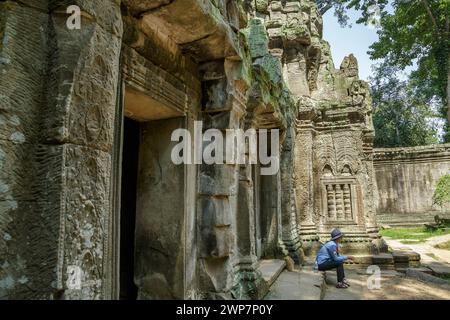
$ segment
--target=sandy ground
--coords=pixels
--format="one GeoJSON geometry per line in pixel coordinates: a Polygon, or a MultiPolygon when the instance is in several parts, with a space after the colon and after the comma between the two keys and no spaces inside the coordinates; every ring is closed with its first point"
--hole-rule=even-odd
{"type": "MultiPolygon", "coordinates": [[[[336,289],[336,271],[326,271],[326,285],[321,287],[322,278],[308,266],[294,272],[284,271],[275,282],[265,299],[273,299],[318,300],[322,297],[326,300],[450,300],[450,284],[441,285],[422,281],[405,275],[394,270],[382,270],[378,287],[374,276],[361,269],[351,268],[346,268],[346,276],[351,285],[349,289],[336,289]]],[[[389,246],[394,250],[413,250],[421,254],[421,264],[425,266],[439,266],[445,270],[450,269],[450,251],[434,248],[434,245],[450,240],[450,234],[431,238],[424,243],[410,244],[403,244],[398,240],[385,238],[389,246]]]]}
{"type": "Polygon", "coordinates": [[[438,285],[426,283],[412,278],[407,277],[394,271],[383,271],[381,276],[380,287],[376,289],[368,289],[374,283],[370,275],[363,274],[362,270],[346,270],[347,277],[351,285],[349,289],[339,289],[335,288],[336,280],[335,272],[327,272],[327,285],[324,299],[327,300],[450,300],[450,285],[438,285]]]}

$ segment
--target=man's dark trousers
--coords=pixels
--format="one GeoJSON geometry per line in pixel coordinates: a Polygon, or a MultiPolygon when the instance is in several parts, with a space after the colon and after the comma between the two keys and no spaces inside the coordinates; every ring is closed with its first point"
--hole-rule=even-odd
{"type": "Polygon", "coordinates": [[[336,268],[337,272],[337,280],[338,282],[342,282],[345,277],[343,262],[331,261],[327,261],[317,266],[319,270],[320,271],[324,271],[331,270],[336,268]]]}

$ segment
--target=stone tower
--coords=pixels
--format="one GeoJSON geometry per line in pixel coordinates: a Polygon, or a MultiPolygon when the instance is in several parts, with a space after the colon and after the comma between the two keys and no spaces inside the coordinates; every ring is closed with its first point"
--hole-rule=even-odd
{"type": "MultiPolygon", "coordinates": [[[[284,210],[292,210],[297,223],[291,227],[293,232],[298,234],[303,250],[307,254],[312,253],[319,243],[327,240],[332,229],[338,226],[346,235],[344,247],[349,251],[371,253],[376,253],[384,247],[378,232],[373,204],[374,182],[373,157],[373,143],[374,131],[372,121],[372,105],[367,83],[358,79],[358,64],[356,58],[351,54],[345,58],[339,69],[335,69],[328,43],[322,39],[322,19],[313,1],[304,0],[300,1],[256,1],[256,15],[264,20],[269,36],[269,51],[279,58],[282,64],[284,80],[297,101],[297,114],[294,127],[288,129],[292,137],[286,142],[287,148],[293,152],[292,158],[283,163],[288,174],[284,175],[289,189],[286,198],[284,210]]],[[[299,246],[294,236],[288,244],[291,252],[295,252],[299,246]]]]}

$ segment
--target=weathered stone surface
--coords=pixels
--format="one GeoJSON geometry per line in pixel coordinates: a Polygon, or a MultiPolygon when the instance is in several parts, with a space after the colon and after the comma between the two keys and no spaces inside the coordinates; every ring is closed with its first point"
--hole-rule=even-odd
{"type": "Polygon", "coordinates": [[[434,276],[416,269],[417,268],[408,268],[406,271],[406,275],[409,277],[415,278],[422,281],[436,284],[445,286],[446,288],[450,288],[450,287],[447,280],[434,276]]]}
{"type": "MultiPolygon", "coordinates": [[[[135,242],[134,267],[129,266],[130,286],[137,285],[137,299],[263,298],[269,286],[259,269],[259,260],[266,258],[282,259],[289,254],[298,264],[304,260],[303,244],[308,254],[313,254],[332,228],[338,226],[347,234],[344,252],[379,252],[383,247],[376,224],[373,205],[374,171],[372,163],[373,126],[371,116],[371,102],[367,84],[359,79],[356,59],[352,56],[345,58],[339,70],[334,69],[329,46],[322,38],[322,19],[313,1],[268,1],[182,0],[168,1],[102,0],[98,1],[76,0],[31,1],[0,1],[0,298],[102,299],[119,297],[120,285],[116,275],[124,273],[119,252],[121,223],[135,212],[121,197],[121,188],[128,191],[129,173],[120,166],[128,159],[121,147],[137,144],[124,134],[123,115],[138,120],[135,139],[140,139],[136,192],[136,226],[129,236],[135,242]],[[280,129],[280,142],[276,147],[280,153],[280,171],[272,176],[260,176],[261,166],[248,164],[176,165],[172,162],[170,136],[175,129],[186,128],[193,137],[195,120],[203,120],[203,129],[280,129]],[[81,30],[69,30],[66,25],[68,5],[78,5],[82,11],[81,30]]],[[[375,258],[381,263],[392,263],[392,256],[375,258]]]]}
{"type": "Polygon", "coordinates": [[[49,104],[45,111],[54,113],[52,117],[45,118],[45,133],[47,142],[72,143],[100,148],[106,151],[111,150],[113,139],[113,126],[115,114],[114,108],[116,95],[120,46],[120,38],[111,35],[95,23],[86,23],[80,32],[74,33],[66,28],[64,16],[54,15],[53,20],[55,42],[54,55],[52,61],[50,83],[52,89],[49,95],[49,104]]]}
{"type": "Polygon", "coordinates": [[[163,299],[169,297],[173,299],[180,299],[184,297],[183,255],[185,247],[183,239],[184,215],[189,208],[184,196],[187,186],[184,181],[185,170],[184,166],[177,166],[170,161],[171,147],[167,142],[173,130],[183,126],[183,118],[170,119],[148,122],[141,125],[140,159],[138,173],[136,207],[136,219],[135,280],[139,290],[138,299],[163,299]],[[160,285],[155,288],[156,283],[160,285]]]}
{"type": "MultiPolygon", "coordinates": [[[[53,16],[57,15],[63,17],[65,22],[68,16],[67,11],[68,6],[75,5],[80,7],[81,11],[85,13],[83,16],[82,25],[82,30],[93,23],[103,28],[106,32],[112,36],[111,41],[115,37],[121,38],[123,30],[120,7],[121,0],[99,0],[95,1],[87,0],[48,0],[48,7],[53,16]]],[[[112,60],[118,59],[116,58],[112,60]]]]}
{"type": "Polygon", "coordinates": [[[388,265],[393,264],[394,260],[392,254],[385,253],[385,254],[374,255],[372,258],[372,263],[375,265],[388,265]]]}
{"type": "Polygon", "coordinates": [[[450,215],[450,206],[445,204],[442,208],[433,204],[433,195],[438,179],[450,171],[450,143],[440,145],[407,148],[375,149],[374,158],[374,164],[377,187],[376,207],[377,217],[380,221],[393,225],[422,225],[427,222],[434,222],[434,216],[438,215],[442,218],[450,215]]]}
{"type": "Polygon", "coordinates": [[[235,39],[236,36],[221,14],[219,9],[210,2],[206,2],[197,0],[178,0],[157,8],[146,13],[143,17],[144,23],[160,28],[163,33],[167,34],[186,51],[191,53],[199,61],[207,61],[227,57],[238,56],[238,50],[235,39]]]}
{"type": "Polygon", "coordinates": [[[139,0],[122,0],[122,1],[131,11],[134,15],[140,15],[145,14],[145,12],[153,10],[171,3],[171,0],[143,0],[145,1],[139,0]]]}
{"type": "Polygon", "coordinates": [[[260,265],[259,269],[262,274],[264,280],[267,282],[268,286],[271,286],[286,266],[286,262],[282,260],[263,260],[260,264],[260,265]]]}
{"type": "Polygon", "coordinates": [[[36,171],[34,153],[39,142],[39,115],[40,107],[44,100],[44,86],[45,80],[47,48],[46,49],[48,15],[41,11],[38,2],[32,1],[27,7],[12,1],[0,2],[0,215],[0,299],[21,299],[25,298],[44,299],[51,298],[53,291],[52,282],[55,278],[56,253],[58,226],[57,218],[49,212],[41,211],[45,201],[38,194],[39,189],[35,188],[39,176],[36,171]]]}

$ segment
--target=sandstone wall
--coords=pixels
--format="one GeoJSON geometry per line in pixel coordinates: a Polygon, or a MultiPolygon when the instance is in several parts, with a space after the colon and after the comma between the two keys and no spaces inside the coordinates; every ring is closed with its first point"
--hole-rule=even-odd
{"type": "Polygon", "coordinates": [[[433,204],[432,198],[438,179],[442,176],[450,173],[450,144],[405,148],[375,149],[374,158],[374,164],[377,187],[376,207],[377,219],[382,223],[400,225],[420,224],[426,221],[432,221],[434,215],[450,215],[450,204],[442,208],[433,204]]]}
{"type": "Polygon", "coordinates": [[[73,298],[98,299],[111,297],[112,261],[110,257],[111,211],[110,174],[114,129],[122,24],[119,1],[108,0],[96,1],[33,0],[29,1],[4,1],[0,3],[0,111],[2,160],[6,160],[1,171],[0,219],[0,297],[49,299],[56,298],[73,298]],[[66,7],[72,4],[78,5],[84,13],[82,19],[83,28],[78,32],[71,32],[66,25],[67,18],[66,7]],[[72,281],[73,275],[82,280],[82,285],[72,281]]]}
{"type": "Polygon", "coordinates": [[[141,298],[261,298],[268,289],[259,269],[259,259],[290,255],[298,262],[302,261],[302,245],[327,238],[332,226],[341,224],[358,249],[371,250],[378,237],[373,215],[372,125],[370,97],[365,83],[359,80],[356,58],[346,57],[339,70],[334,68],[328,44],[322,38],[322,19],[313,1],[176,0],[172,1],[114,0],[44,0],[14,1],[0,1],[0,225],[0,298],[79,299],[106,299],[119,297],[121,187],[126,187],[127,176],[121,173],[124,116],[142,122],[138,191],[135,263],[135,281],[141,298]],[[204,129],[280,129],[280,173],[270,177],[259,177],[260,166],[251,164],[173,165],[169,157],[169,133],[177,127],[187,128],[193,136],[194,120],[203,120],[204,129]],[[67,29],[67,5],[78,5],[82,13],[81,30],[67,29]],[[328,190],[325,181],[337,189],[328,190]]]}

